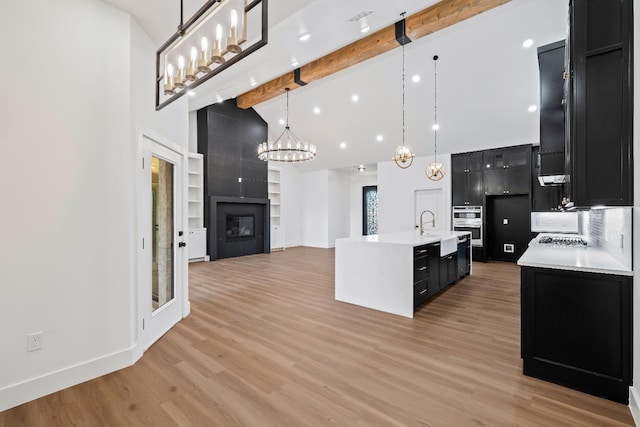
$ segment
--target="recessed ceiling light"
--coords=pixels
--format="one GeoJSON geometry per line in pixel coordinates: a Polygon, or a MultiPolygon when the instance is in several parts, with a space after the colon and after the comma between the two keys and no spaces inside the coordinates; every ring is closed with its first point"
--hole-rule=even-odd
{"type": "Polygon", "coordinates": [[[370,30],[370,26],[367,25],[367,26],[362,27],[360,31],[362,32],[360,33],[365,33],[369,31],[370,30]]]}
{"type": "Polygon", "coordinates": [[[529,47],[533,46],[534,42],[532,39],[526,39],[522,44],[524,48],[531,48],[529,47]]]}
{"type": "Polygon", "coordinates": [[[535,112],[537,110],[537,106],[535,105],[531,105],[528,107],[528,111],[531,112],[535,112]]]}
{"type": "Polygon", "coordinates": [[[364,164],[363,166],[362,164],[358,166],[358,171],[360,172],[364,172],[366,168],[365,169],[364,164]]]}
{"type": "Polygon", "coordinates": [[[320,114],[320,109],[317,107],[315,107],[313,111],[315,114],[320,114]]]}
{"type": "Polygon", "coordinates": [[[418,83],[420,80],[420,75],[416,75],[418,74],[412,76],[412,80],[414,83],[418,83]]]}
{"type": "Polygon", "coordinates": [[[308,33],[306,33],[299,36],[299,40],[302,41],[306,41],[310,39],[310,34],[308,33]]]}
{"type": "Polygon", "coordinates": [[[432,127],[433,130],[439,130],[439,124],[434,124],[432,127]]]}
{"type": "Polygon", "coordinates": [[[256,86],[257,84],[257,82],[253,79],[252,79],[250,84],[252,85],[250,86],[256,86]]]}
{"type": "Polygon", "coordinates": [[[346,142],[341,142],[340,144],[340,148],[345,149],[347,146],[346,142]]]}
{"type": "Polygon", "coordinates": [[[353,102],[358,102],[359,98],[360,97],[356,94],[353,94],[351,98],[353,102]]]}
{"type": "Polygon", "coordinates": [[[285,125],[285,121],[284,119],[280,119],[279,122],[281,125],[285,125]]]}
{"type": "Polygon", "coordinates": [[[216,98],[217,103],[222,103],[223,101],[223,100],[220,95],[217,95],[216,98]]]}
{"type": "Polygon", "coordinates": [[[384,140],[384,139],[383,135],[377,135],[376,138],[377,141],[380,142],[384,140]]]}
{"type": "Polygon", "coordinates": [[[195,91],[191,90],[187,90],[187,95],[192,97],[196,95],[195,91]]]}
{"type": "Polygon", "coordinates": [[[298,59],[292,59],[291,65],[295,67],[296,67],[300,64],[299,63],[297,60],[298,59]]]}

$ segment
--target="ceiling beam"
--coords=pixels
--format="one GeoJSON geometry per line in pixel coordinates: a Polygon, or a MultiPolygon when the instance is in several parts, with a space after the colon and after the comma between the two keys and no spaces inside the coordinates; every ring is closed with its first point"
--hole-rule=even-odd
{"type": "MultiPolygon", "coordinates": [[[[386,52],[400,46],[395,36],[395,25],[393,24],[374,33],[300,67],[300,80],[306,83],[318,80],[386,52]]],[[[512,0],[443,0],[432,6],[406,18],[406,32],[408,37],[413,40],[423,37],[506,3],[512,0]]],[[[283,94],[286,88],[293,90],[300,86],[295,81],[293,70],[260,86],[238,96],[237,101],[238,107],[245,109],[283,94]]]]}

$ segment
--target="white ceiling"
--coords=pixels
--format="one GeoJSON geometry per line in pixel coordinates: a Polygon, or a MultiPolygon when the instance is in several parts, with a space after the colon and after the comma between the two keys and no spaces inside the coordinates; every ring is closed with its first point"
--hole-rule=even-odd
{"type": "MultiPolygon", "coordinates": [[[[438,66],[438,153],[451,153],[494,147],[538,142],[538,112],[531,113],[526,109],[539,101],[536,47],[565,38],[568,0],[512,0],[511,2],[449,28],[410,43],[405,48],[405,143],[418,156],[433,155],[433,54],[439,55],[438,66]],[[534,39],[534,47],[524,49],[521,42],[528,38],[534,39]],[[419,84],[411,81],[414,74],[422,76],[419,84]]],[[[397,49],[290,92],[290,124],[293,131],[302,139],[317,145],[318,155],[315,161],[296,165],[303,171],[348,168],[353,171],[360,164],[370,165],[390,159],[396,146],[402,142],[402,48],[397,49]],[[360,100],[356,104],[350,99],[356,93],[360,100]],[[383,142],[376,141],[376,135],[383,135],[383,142]],[[313,112],[315,107],[320,108],[320,115],[313,112]],[[346,148],[340,148],[340,142],[346,143],[346,148]]],[[[401,11],[410,15],[437,2],[433,0],[269,0],[269,44],[200,86],[197,95],[189,100],[190,109],[194,110],[216,102],[217,97],[230,99],[251,89],[252,79],[261,84],[296,68],[290,64],[294,58],[303,65],[364,36],[360,31],[365,19],[372,32],[399,20],[401,11]],[[364,11],[374,11],[363,20],[354,23],[348,20],[364,11]],[[309,31],[311,38],[305,42],[298,41],[298,35],[309,31]]],[[[159,47],[175,31],[179,20],[179,0],[104,0],[132,14],[159,47]]],[[[255,106],[256,111],[268,122],[270,138],[275,139],[284,127],[278,122],[286,115],[284,95],[255,106]]],[[[203,0],[184,0],[185,21],[203,4],[203,0]]]]}

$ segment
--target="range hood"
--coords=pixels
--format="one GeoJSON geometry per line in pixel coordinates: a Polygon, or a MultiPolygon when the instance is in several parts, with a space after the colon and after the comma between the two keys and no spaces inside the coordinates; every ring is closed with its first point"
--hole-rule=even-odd
{"type": "Polygon", "coordinates": [[[538,176],[538,181],[541,186],[559,186],[564,184],[570,182],[570,178],[569,175],[557,174],[559,175],[542,175],[538,176]]]}

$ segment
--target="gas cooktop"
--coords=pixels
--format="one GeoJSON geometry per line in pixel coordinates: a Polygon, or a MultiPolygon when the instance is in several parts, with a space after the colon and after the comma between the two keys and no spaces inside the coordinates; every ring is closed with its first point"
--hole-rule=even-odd
{"type": "Polygon", "coordinates": [[[587,247],[588,243],[585,239],[580,236],[568,235],[540,235],[536,240],[537,244],[544,245],[562,246],[571,247],[587,247]]]}

